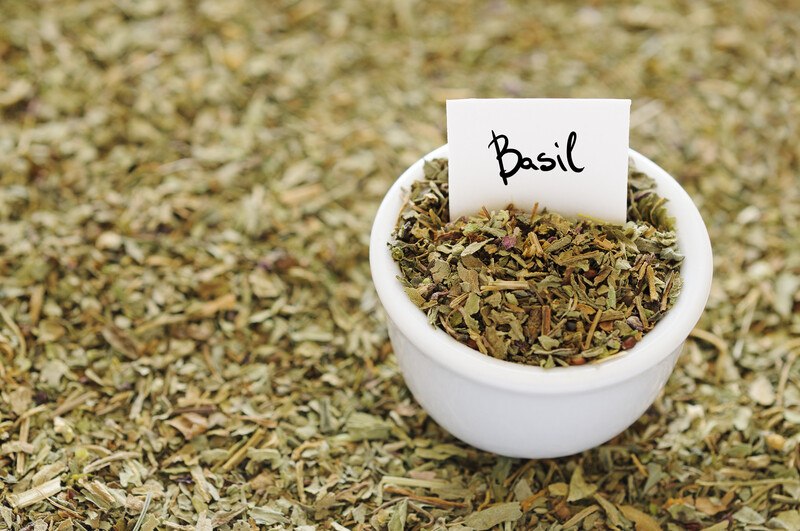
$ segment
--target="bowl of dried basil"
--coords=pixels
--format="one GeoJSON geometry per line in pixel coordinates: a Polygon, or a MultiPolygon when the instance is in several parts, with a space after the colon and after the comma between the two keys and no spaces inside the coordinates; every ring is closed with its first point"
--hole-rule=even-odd
{"type": "Polygon", "coordinates": [[[409,390],[433,419],[455,436],[479,448],[512,457],[547,458],[573,454],[605,442],[627,428],[650,406],[667,381],[685,340],[704,310],[711,283],[713,257],[706,227],[693,201],[673,177],[641,154],[630,150],[627,222],[622,226],[588,218],[568,218],[545,209],[509,207],[449,220],[446,144],[419,160],[400,176],[385,196],[374,221],[370,243],[370,263],[374,284],[387,316],[388,333],[409,390]]]}

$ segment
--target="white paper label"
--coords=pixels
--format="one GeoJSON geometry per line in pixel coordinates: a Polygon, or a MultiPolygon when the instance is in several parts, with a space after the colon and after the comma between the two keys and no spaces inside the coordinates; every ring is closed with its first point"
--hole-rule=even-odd
{"type": "Polygon", "coordinates": [[[586,216],[613,223],[625,223],[626,217],[630,100],[614,99],[463,99],[447,101],[447,127],[449,150],[449,195],[451,220],[466,215],[476,215],[483,206],[491,211],[504,208],[510,204],[521,209],[530,209],[535,204],[566,216],[586,216]]]}

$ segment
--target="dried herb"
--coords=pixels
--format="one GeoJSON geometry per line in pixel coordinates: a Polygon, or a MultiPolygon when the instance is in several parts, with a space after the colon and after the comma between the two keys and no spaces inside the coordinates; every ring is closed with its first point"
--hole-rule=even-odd
{"type": "Polygon", "coordinates": [[[601,360],[634,347],[657,323],[676,301],[681,289],[680,266],[683,260],[678,250],[676,233],[663,199],[655,193],[655,182],[643,174],[632,170],[628,183],[628,221],[624,226],[603,224],[587,219],[569,220],[554,212],[509,208],[448,221],[447,160],[426,161],[424,178],[412,184],[408,200],[400,216],[390,246],[393,257],[399,264],[406,293],[427,315],[429,320],[459,341],[495,358],[544,367],[578,365],[601,360]]]}
{"type": "Polygon", "coordinates": [[[800,11],[790,2],[585,2],[580,5],[494,1],[427,2],[396,0],[368,10],[357,0],[44,1],[4,0],[0,28],[0,530],[295,530],[455,529],[498,522],[493,530],[605,529],[624,518],[643,529],[800,529],[798,453],[800,418],[800,203],[798,141],[800,11]],[[422,411],[403,384],[369,277],[367,241],[375,210],[396,175],[427,151],[445,142],[444,99],[456,97],[621,97],[633,99],[630,144],[671,170],[701,209],[715,248],[715,280],[707,310],[690,338],[664,393],[634,426],[607,444],[569,459],[523,461],[482,453],[452,438],[422,411]],[[595,494],[568,501],[578,465],[584,473],[579,492],[595,494]]]}

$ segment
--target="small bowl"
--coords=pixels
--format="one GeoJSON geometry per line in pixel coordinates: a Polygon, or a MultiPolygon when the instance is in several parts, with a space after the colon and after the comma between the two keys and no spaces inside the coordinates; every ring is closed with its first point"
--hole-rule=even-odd
{"type": "Polygon", "coordinates": [[[448,432],[477,448],[507,456],[525,458],[552,458],[574,454],[606,442],[630,426],[652,404],[670,376],[685,340],[701,316],[708,298],[712,277],[712,252],[708,234],[701,216],[689,196],[669,174],[641,154],[630,149],[630,156],[636,168],[656,180],[658,193],[669,200],[667,204],[670,213],[676,220],[680,248],[685,257],[681,271],[683,286],[676,304],[648,334],[631,350],[600,363],[572,367],[544,369],[495,359],[458,342],[443,331],[430,325],[425,314],[408,298],[397,277],[402,273],[391,257],[388,245],[406,194],[412,182],[422,178],[424,160],[448,157],[448,147],[444,145],[417,161],[403,173],[386,194],[376,215],[370,238],[370,263],[373,281],[388,318],[389,336],[407,385],[418,402],[448,432]]]}

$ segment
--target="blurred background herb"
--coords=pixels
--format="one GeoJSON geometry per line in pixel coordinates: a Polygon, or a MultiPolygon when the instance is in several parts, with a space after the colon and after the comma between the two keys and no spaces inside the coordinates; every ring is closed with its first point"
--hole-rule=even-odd
{"type": "Polygon", "coordinates": [[[800,17],[796,1],[648,1],[621,8],[598,2],[534,5],[524,2],[323,1],[5,0],[0,28],[0,529],[53,529],[445,529],[625,528],[654,529],[800,528],[798,454],[800,431],[800,252],[798,248],[800,144],[800,17]],[[525,462],[479,452],[451,438],[420,411],[398,373],[369,277],[366,242],[376,205],[395,177],[412,161],[445,141],[446,97],[631,97],[631,145],[680,178],[708,222],[715,253],[715,281],[708,307],[661,399],[628,431],[602,447],[571,458],[525,462]]]}

